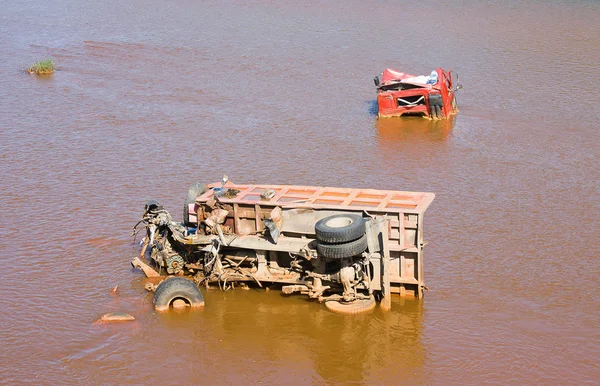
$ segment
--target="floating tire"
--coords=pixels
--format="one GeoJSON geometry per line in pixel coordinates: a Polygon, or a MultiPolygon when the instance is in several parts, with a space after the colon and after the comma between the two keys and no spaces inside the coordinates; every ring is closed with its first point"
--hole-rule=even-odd
{"type": "Polygon", "coordinates": [[[352,257],[360,254],[366,250],[368,246],[368,243],[366,235],[364,235],[356,240],[347,243],[337,244],[329,244],[318,242],[317,245],[317,250],[320,255],[327,258],[340,259],[352,257]]]}
{"type": "Polygon", "coordinates": [[[368,299],[359,299],[351,302],[329,301],[325,302],[326,308],[335,313],[349,315],[353,315],[362,313],[373,310],[376,306],[376,302],[373,296],[368,299]]]}
{"type": "Polygon", "coordinates": [[[363,236],[366,230],[364,218],[355,214],[339,214],[326,217],[318,221],[315,225],[316,238],[319,242],[334,244],[345,243],[356,240],[363,236]]]}
{"type": "Polygon", "coordinates": [[[156,311],[167,311],[175,303],[183,301],[185,305],[194,308],[199,307],[203,307],[205,303],[202,295],[195,283],[190,280],[180,277],[169,277],[159,284],[154,294],[154,303],[156,311]]]}
{"type": "Polygon", "coordinates": [[[206,185],[201,183],[196,183],[191,185],[188,191],[188,194],[186,198],[184,203],[183,216],[183,221],[185,225],[189,227],[193,227],[197,226],[197,223],[193,223],[189,221],[189,204],[195,203],[196,198],[207,191],[206,185]]]}

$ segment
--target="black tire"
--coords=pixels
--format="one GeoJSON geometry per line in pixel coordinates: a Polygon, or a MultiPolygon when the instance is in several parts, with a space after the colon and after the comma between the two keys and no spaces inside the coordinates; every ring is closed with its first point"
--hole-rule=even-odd
{"type": "Polygon", "coordinates": [[[377,88],[381,83],[381,77],[382,76],[378,75],[374,77],[374,83],[377,88]]]}
{"type": "Polygon", "coordinates": [[[435,106],[437,117],[437,119],[442,119],[444,117],[442,111],[442,106],[435,106]]]}
{"type": "Polygon", "coordinates": [[[365,234],[365,221],[363,217],[353,214],[339,214],[337,215],[329,216],[318,221],[315,225],[316,239],[321,242],[332,244],[345,243],[356,240],[365,234]]]}
{"type": "Polygon", "coordinates": [[[355,256],[360,254],[366,250],[368,246],[367,239],[366,235],[363,236],[356,240],[347,243],[339,244],[329,244],[318,242],[317,246],[317,250],[320,255],[327,258],[337,259],[341,259],[350,257],[355,256]]]}
{"type": "Polygon", "coordinates": [[[437,120],[437,111],[435,107],[436,106],[430,105],[430,116],[433,120],[437,120]]]}
{"type": "Polygon", "coordinates": [[[196,197],[206,192],[207,190],[206,185],[201,183],[196,183],[191,185],[188,191],[188,194],[186,198],[184,203],[183,216],[183,222],[186,226],[191,227],[197,226],[197,223],[193,223],[189,221],[189,204],[195,203],[196,197]]]}
{"type": "Polygon", "coordinates": [[[168,311],[174,301],[180,299],[187,303],[192,308],[205,306],[205,303],[202,295],[195,283],[190,280],[180,277],[169,277],[159,284],[154,294],[154,303],[156,311],[168,311]]]}
{"type": "Polygon", "coordinates": [[[361,299],[346,303],[347,302],[333,301],[327,301],[325,304],[326,308],[336,313],[348,315],[352,315],[361,313],[369,311],[374,309],[376,305],[376,301],[372,295],[369,299],[361,299]]]}

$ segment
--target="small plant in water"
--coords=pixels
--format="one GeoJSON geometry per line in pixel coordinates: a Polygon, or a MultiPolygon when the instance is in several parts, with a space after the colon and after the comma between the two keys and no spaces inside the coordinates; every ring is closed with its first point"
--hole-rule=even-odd
{"type": "Polygon", "coordinates": [[[53,61],[50,59],[46,59],[44,60],[38,61],[36,62],[30,67],[26,70],[31,74],[40,75],[44,75],[51,74],[55,71],[55,67],[53,61]]]}

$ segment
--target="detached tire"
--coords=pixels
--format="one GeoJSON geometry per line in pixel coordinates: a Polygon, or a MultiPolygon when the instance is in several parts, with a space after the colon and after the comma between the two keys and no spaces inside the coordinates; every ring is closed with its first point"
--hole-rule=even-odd
{"type": "Polygon", "coordinates": [[[353,214],[339,214],[337,215],[329,216],[318,221],[315,225],[316,239],[321,242],[334,244],[345,243],[356,240],[363,236],[365,233],[365,221],[363,217],[353,214]]]}
{"type": "Polygon", "coordinates": [[[197,223],[193,223],[189,221],[189,204],[195,203],[196,198],[207,191],[206,185],[201,183],[196,183],[191,185],[188,191],[188,194],[186,198],[184,203],[183,216],[183,222],[186,226],[191,227],[197,226],[197,223]]]}
{"type": "Polygon", "coordinates": [[[317,250],[320,255],[327,258],[340,259],[352,257],[360,254],[366,250],[368,246],[368,243],[366,235],[364,235],[356,240],[347,243],[339,244],[326,244],[318,242],[317,246],[317,250]]]}
{"type": "Polygon", "coordinates": [[[187,305],[193,308],[198,307],[203,307],[205,303],[202,295],[196,284],[189,280],[181,277],[169,277],[159,284],[154,294],[154,303],[156,311],[168,311],[169,309],[175,301],[180,300],[184,301],[187,305]]]}
{"type": "Polygon", "coordinates": [[[374,309],[376,305],[376,301],[372,295],[369,299],[361,299],[350,302],[329,301],[325,303],[326,308],[333,312],[340,314],[351,315],[359,314],[365,312],[369,311],[374,309]]]}

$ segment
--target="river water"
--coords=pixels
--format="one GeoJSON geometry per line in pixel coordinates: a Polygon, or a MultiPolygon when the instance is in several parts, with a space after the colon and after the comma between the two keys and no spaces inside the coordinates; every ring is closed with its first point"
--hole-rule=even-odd
{"type": "Polygon", "coordinates": [[[0,261],[0,384],[71,384],[569,384],[596,383],[600,378],[600,237],[600,129],[598,65],[600,61],[600,5],[597,1],[555,0],[543,2],[462,0],[447,4],[440,2],[288,1],[92,0],[0,1],[0,261]],[[180,314],[156,314],[142,274],[128,264],[139,248],[130,235],[147,199],[157,199],[178,219],[190,183],[218,181],[225,172],[233,182],[340,186],[435,192],[437,197],[425,215],[425,279],[429,289],[422,301],[394,298],[391,311],[348,317],[330,313],[323,306],[300,297],[284,298],[276,291],[205,291],[205,310],[180,314]],[[422,75],[439,66],[457,71],[464,86],[457,96],[460,111],[455,119],[438,123],[420,119],[377,119],[373,77],[387,67],[422,75]],[[29,76],[22,69],[47,56],[55,61],[59,70],[50,77],[29,76]],[[111,311],[128,312],[137,318],[129,324],[94,325],[96,318],[111,311]],[[109,293],[118,284],[118,296],[109,293]]]}

